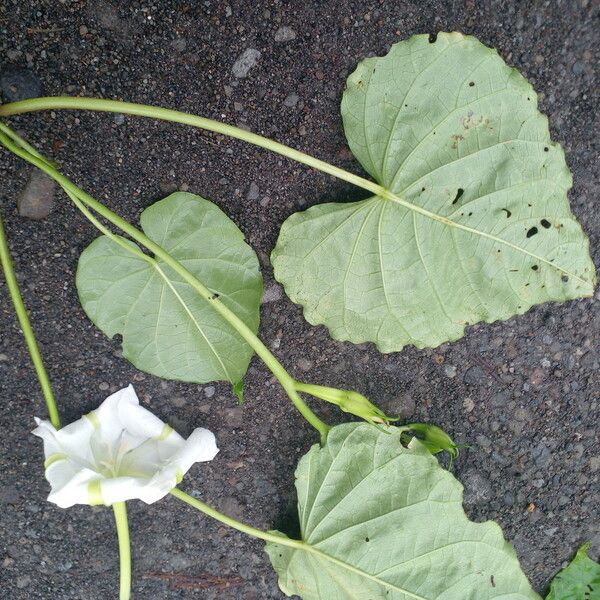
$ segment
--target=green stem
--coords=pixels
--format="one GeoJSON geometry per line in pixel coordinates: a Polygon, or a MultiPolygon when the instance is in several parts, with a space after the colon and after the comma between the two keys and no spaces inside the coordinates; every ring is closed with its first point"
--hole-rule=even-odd
{"type": "MultiPolygon", "coordinates": [[[[315,415],[296,391],[294,378],[289,375],[283,366],[244,322],[224,304],[189,271],[166,251],[143,233],[82,190],[76,186],[46,161],[32,154],[8,138],[5,125],[0,126],[0,143],[10,151],[42,170],[58,183],[71,198],[76,197],[84,204],[142,245],[172,268],[238,332],[253,349],[278,380],[295,406],[302,415],[320,433],[322,444],[326,439],[329,427],[315,415]]],[[[96,226],[99,222],[94,219],[92,221],[96,226]]]]}
{"type": "Polygon", "coordinates": [[[274,152],[370,191],[385,198],[389,193],[385,188],[373,182],[282,144],[240,128],[210,119],[174,110],[133,103],[92,98],[66,97],[41,97],[0,105],[0,118],[36,111],[60,109],[71,109],[128,114],[184,124],[238,139],[274,152]]]}
{"type": "MultiPolygon", "coordinates": [[[[280,546],[285,546],[311,554],[316,558],[317,565],[327,570],[327,562],[357,576],[383,583],[380,579],[349,563],[335,557],[323,550],[319,549],[307,542],[289,538],[283,534],[269,533],[253,527],[221,513],[203,502],[192,497],[175,487],[170,493],[178,499],[222,523],[246,534],[280,546]]],[[[423,600],[423,597],[406,590],[401,590],[405,596],[418,600],[423,600]]]]}
{"type": "Polygon", "coordinates": [[[170,494],[187,504],[220,522],[253,537],[266,541],[297,548],[302,548],[306,545],[300,540],[295,540],[282,536],[264,531],[246,524],[220,512],[207,504],[189,495],[178,488],[170,490],[170,494]]]}
{"type": "Polygon", "coordinates": [[[0,258],[8,290],[11,298],[32,360],[42,391],[52,425],[58,430],[61,426],[59,414],[49,378],[45,368],[39,347],[33,331],[27,310],[24,303],[14,271],[3,222],[0,214],[0,258]]]}
{"type": "Polygon", "coordinates": [[[312,384],[296,381],[296,390],[299,392],[308,394],[330,403],[337,405],[339,405],[341,400],[344,398],[348,391],[336,388],[329,387],[316,384],[312,384]]]}
{"type": "Polygon", "coordinates": [[[130,540],[127,511],[125,502],[117,502],[112,505],[116,526],[118,539],[120,563],[120,591],[119,600],[129,600],[131,592],[131,559],[130,540]]]}

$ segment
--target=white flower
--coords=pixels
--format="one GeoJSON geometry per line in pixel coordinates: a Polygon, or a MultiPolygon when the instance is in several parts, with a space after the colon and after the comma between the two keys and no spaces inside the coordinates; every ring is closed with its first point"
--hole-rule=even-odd
{"type": "Polygon", "coordinates": [[[63,508],[76,504],[107,505],[136,498],[150,504],[163,497],[180,482],[184,475],[195,462],[212,460],[218,451],[213,433],[203,428],[195,429],[186,441],[168,425],[140,405],[134,388],[130,385],[107,398],[98,408],[77,421],[57,430],[47,421],[36,419],[38,427],[31,433],[44,439],[45,475],[52,488],[48,500],[63,508]]]}

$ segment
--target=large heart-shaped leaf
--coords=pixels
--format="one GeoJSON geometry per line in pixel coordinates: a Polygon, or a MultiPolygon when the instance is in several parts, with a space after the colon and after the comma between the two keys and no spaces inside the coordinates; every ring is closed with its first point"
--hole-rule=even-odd
{"type": "Polygon", "coordinates": [[[334,338],[358,343],[372,340],[386,353],[410,344],[428,348],[463,336],[465,325],[510,318],[539,303],[591,296],[595,285],[595,270],[588,253],[588,240],[570,210],[566,193],[573,183],[561,147],[550,140],[547,118],[538,111],[536,94],[529,83],[494,52],[469,35],[440,33],[436,39],[421,34],[394,45],[386,57],[363,60],[348,80],[342,103],[343,124],[351,149],[366,170],[394,197],[373,197],[360,202],[319,205],[291,216],[284,224],[272,257],[275,275],[293,301],[303,305],[308,322],[326,325],[334,338]]]}
{"type": "MultiPolygon", "coordinates": [[[[122,239],[134,252],[104,236],[95,240],[81,255],[77,273],[77,287],[82,305],[91,320],[110,338],[119,333],[123,338],[123,355],[139,369],[164,378],[200,383],[217,380],[239,383],[246,371],[253,351],[231,326],[176,273],[160,260],[141,256],[132,243],[122,239]]],[[[218,207],[203,198],[187,193],[176,193],[144,210],[141,216],[141,225],[146,234],[194,274],[255,332],[258,328],[262,279],[256,254],[245,242],[242,232],[218,207]]]]}
{"type": "Polygon", "coordinates": [[[504,540],[499,526],[495,522],[477,523],[468,520],[462,508],[462,486],[451,474],[443,469],[419,441],[413,440],[407,449],[401,445],[399,430],[381,431],[370,425],[353,423],[335,427],[331,430],[325,447],[314,446],[300,461],[296,474],[296,483],[302,542],[290,546],[283,543],[268,543],[266,549],[279,576],[279,585],[286,595],[296,594],[305,600],[488,600],[496,598],[515,600],[539,600],[521,570],[513,548],[504,540]]]}

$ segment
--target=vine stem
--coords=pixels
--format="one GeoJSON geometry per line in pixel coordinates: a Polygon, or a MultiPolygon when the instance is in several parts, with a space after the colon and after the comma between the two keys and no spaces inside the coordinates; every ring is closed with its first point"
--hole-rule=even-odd
{"type": "MultiPolygon", "coordinates": [[[[300,396],[296,388],[296,382],[279,361],[245,323],[213,294],[210,290],[178,261],[159,245],[150,239],[146,235],[74,184],[57,170],[50,162],[24,148],[12,130],[0,122],[0,143],[13,153],[42,170],[58,183],[65,191],[71,199],[75,197],[147,249],[173,269],[236,330],[253,349],[278,380],[295,406],[305,419],[319,432],[323,444],[326,440],[329,427],[316,416],[300,396]]],[[[92,219],[93,225],[98,226],[98,220],[92,219]]],[[[87,218],[90,212],[84,211],[87,218]]],[[[103,233],[107,230],[100,228],[103,233]]]]}
{"type": "Polygon", "coordinates": [[[61,426],[58,409],[51,385],[31,323],[19,287],[15,274],[1,214],[0,215],[0,261],[9,293],[33,363],[44,398],[52,425],[58,430],[61,426]]]}
{"type": "Polygon", "coordinates": [[[117,502],[112,505],[114,514],[118,539],[120,563],[120,589],[119,600],[129,600],[131,592],[131,560],[130,539],[126,503],[124,502],[117,502]]]}
{"type": "Polygon", "coordinates": [[[304,548],[305,544],[301,541],[282,536],[264,531],[237,520],[220,512],[209,505],[193,497],[177,488],[170,490],[171,495],[216,520],[226,525],[253,537],[266,541],[297,548],[304,548]]]}
{"type": "Polygon", "coordinates": [[[36,98],[0,105],[0,118],[31,112],[59,109],[82,110],[128,114],[188,125],[241,140],[289,158],[370,191],[375,194],[385,197],[390,193],[385,188],[373,182],[290,147],[265,137],[234,126],[211,119],[179,111],[134,103],[92,98],[68,97],[57,96],[36,98]]]}

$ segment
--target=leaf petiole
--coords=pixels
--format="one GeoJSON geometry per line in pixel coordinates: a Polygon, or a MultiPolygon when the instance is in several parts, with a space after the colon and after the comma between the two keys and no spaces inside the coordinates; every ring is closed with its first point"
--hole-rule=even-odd
{"type": "Polygon", "coordinates": [[[265,541],[285,545],[296,548],[302,548],[306,545],[300,540],[294,540],[285,536],[279,535],[261,530],[246,524],[220,512],[214,508],[177,488],[173,488],[170,492],[172,496],[218,521],[226,525],[253,537],[261,539],[265,541]]]}
{"type": "Polygon", "coordinates": [[[297,150],[270,139],[237,127],[214,120],[174,110],[133,103],[93,98],[65,97],[57,96],[36,98],[0,105],[0,118],[31,112],[56,109],[71,109],[127,114],[183,124],[241,140],[276,153],[368,190],[377,195],[382,195],[387,192],[382,186],[297,150]]]}

